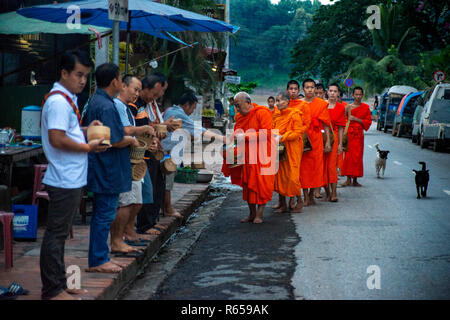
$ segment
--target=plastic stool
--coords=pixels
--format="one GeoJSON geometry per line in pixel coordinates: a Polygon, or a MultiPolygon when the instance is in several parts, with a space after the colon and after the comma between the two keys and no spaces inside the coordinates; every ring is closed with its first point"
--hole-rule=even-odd
{"type": "Polygon", "coordinates": [[[6,212],[0,211],[0,222],[2,222],[3,226],[4,241],[5,259],[5,268],[6,270],[12,268],[13,264],[13,238],[12,240],[13,232],[12,234],[13,226],[13,222],[14,214],[10,212],[6,212]]]}

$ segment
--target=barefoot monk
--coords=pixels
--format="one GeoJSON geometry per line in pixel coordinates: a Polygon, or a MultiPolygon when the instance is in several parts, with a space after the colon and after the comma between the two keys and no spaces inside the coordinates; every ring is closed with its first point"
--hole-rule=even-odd
{"type": "Polygon", "coordinates": [[[360,86],[353,89],[353,94],[354,102],[346,106],[346,113],[350,122],[348,132],[348,149],[345,154],[342,172],[343,175],[347,176],[347,181],[342,186],[348,186],[352,184],[354,186],[362,186],[357,182],[357,178],[363,176],[363,162],[364,140],[364,130],[367,131],[370,127],[372,122],[371,117],[371,113],[369,105],[361,102],[363,95],[363,90],[360,86]]]}
{"type": "MultiPolygon", "coordinates": [[[[286,197],[290,197],[301,196],[300,171],[300,165],[303,148],[302,134],[306,131],[306,127],[303,123],[302,118],[302,112],[296,108],[289,108],[289,96],[286,92],[282,92],[277,95],[276,100],[279,116],[274,118],[274,129],[279,129],[279,142],[285,147],[283,159],[280,159],[278,171],[275,178],[275,191],[279,194],[280,208],[275,212],[280,213],[287,212],[286,197]]],[[[303,209],[301,200],[291,212],[299,213],[303,209]]]]}
{"type": "Polygon", "coordinates": [[[238,113],[236,117],[236,122],[231,139],[245,142],[245,152],[242,165],[231,168],[225,161],[223,167],[223,172],[225,176],[231,176],[232,183],[239,185],[243,188],[243,200],[247,202],[250,210],[249,216],[241,222],[262,223],[262,215],[267,202],[271,201],[274,188],[275,164],[273,150],[272,132],[273,124],[272,115],[270,111],[267,107],[257,105],[251,102],[250,96],[244,92],[239,92],[234,98],[235,103],[238,113]]]}
{"type": "Polygon", "coordinates": [[[315,81],[311,79],[307,79],[303,81],[303,90],[305,93],[304,101],[308,102],[310,107],[311,121],[309,128],[307,132],[312,146],[312,150],[305,153],[302,158],[300,176],[305,202],[305,206],[315,204],[314,195],[314,190],[324,185],[323,180],[323,158],[324,152],[331,152],[330,132],[329,128],[330,124],[330,118],[328,110],[328,102],[315,96],[315,81]],[[324,141],[322,129],[326,137],[325,147],[324,141]]]}

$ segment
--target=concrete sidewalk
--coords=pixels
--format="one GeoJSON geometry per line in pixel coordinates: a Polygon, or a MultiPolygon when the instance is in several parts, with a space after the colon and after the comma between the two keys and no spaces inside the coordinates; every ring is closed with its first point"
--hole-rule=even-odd
{"type": "MultiPolygon", "coordinates": [[[[152,240],[148,244],[143,255],[137,258],[125,258],[111,257],[128,265],[120,274],[85,273],[88,263],[89,224],[83,225],[78,215],[73,228],[74,238],[66,241],[65,250],[65,260],[66,268],[71,265],[77,265],[81,270],[81,287],[88,290],[87,294],[78,296],[84,300],[105,299],[114,299],[118,294],[122,290],[136,278],[136,276],[159,250],[164,243],[173,235],[183,222],[172,217],[161,217],[159,224],[167,226],[167,230],[156,236],[152,236],[152,240]]],[[[37,242],[30,242],[14,241],[13,249],[14,253],[14,267],[6,272],[4,268],[4,250],[0,251],[0,287],[7,287],[13,282],[20,284],[23,288],[30,291],[29,295],[22,295],[17,298],[23,300],[41,300],[41,284],[39,263],[40,247],[45,229],[44,225],[38,228],[37,242]]],[[[172,202],[175,208],[187,218],[205,199],[209,188],[209,183],[185,184],[175,183],[172,193],[172,202]]]]}

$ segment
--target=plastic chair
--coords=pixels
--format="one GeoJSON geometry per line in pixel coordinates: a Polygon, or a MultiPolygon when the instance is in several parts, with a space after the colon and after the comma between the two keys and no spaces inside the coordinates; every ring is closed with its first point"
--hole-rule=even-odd
{"type": "Polygon", "coordinates": [[[47,168],[47,164],[41,164],[37,165],[34,165],[35,170],[34,181],[33,191],[32,204],[34,205],[38,205],[38,200],[41,198],[45,199],[49,202],[49,197],[48,192],[44,190],[45,186],[42,182],[42,180],[45,174],[45,172],[47,168]]]}
{"type": "MultiPolygon", "coordinates": [[[[32,204],[34,205],[38,205],[38,201],[40,198],[45,199],[49,202],[49,197],[48,192],[44,190],[45,186],[42,182],[43,179],[48,165],[46,164],[36,164],[38,165],[34,165],[35,171],[34,180],[33,191],[32,204]]],[[[73,229],[71,226],[70,233],[70,239],[73,239],[73,229]]]]}
{"type": "Polygon", "coordinates": [[[14,214],[11,212],[6,212],[0,211],[0,221],[3,225],[4,244],[5,258],[5,270],[12,268],[13,264],[13,223],[14,214]]]}

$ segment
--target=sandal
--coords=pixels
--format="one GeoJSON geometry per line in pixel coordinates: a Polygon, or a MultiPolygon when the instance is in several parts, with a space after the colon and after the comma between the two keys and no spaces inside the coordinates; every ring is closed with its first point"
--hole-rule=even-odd
{"type": "Polygon", "coordinates": [[[114,267],[106,269],[104,268],[99,268],[99,266],[95,267],[86,268],[85,271],[85,272],[92,273],[120,273],[123,269],[117,265],[113,264],[116,266],[114,267]]]}

